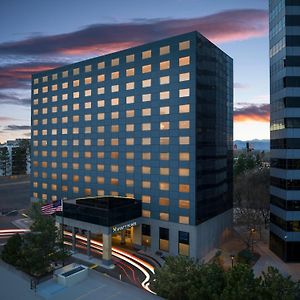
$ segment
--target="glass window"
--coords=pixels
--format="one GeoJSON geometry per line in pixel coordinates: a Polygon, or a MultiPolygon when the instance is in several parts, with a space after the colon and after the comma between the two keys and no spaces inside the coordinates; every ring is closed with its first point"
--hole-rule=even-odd
{"type": "Polygon", "coordinates": [[[164,77],[160,77],[160,85],[169,84],[170,82],[170,76],[162,76],[164,77]]]}
{"type": "Polygon", "coordinates": [[[189,104],[185,104],[183,105],[179,105],[179,113],[189,113],[190,111],[190,105],[189,104]]]}
{"type": "Polygon", "coordinates": [[[163,46],[165,47],[160,47],[160,55],[165,55],[170,53],[170,46],[163,46]]]}
{"type": "Polygon", "coordinates": [[[134,166],[128,165],[126,167],[126,172],[129,173],[133,173],[134,171],[134,166]]]}
{"type": "Polygon", "coordinates": [[[179,184],[179,192],[186,193],[190,192],[190,188],[189,184],[179,184]]]}
{"type": "Polygon", "coordinates": [[[169,160],[169,153],[167,152],[164,152],[160,153],[160,160],[169,160]]]}
{"type": "Polygon", "coordinates": [[[184,161],[189,161],[190,160],[190,156],[189,152],[180,152],[179,155],[179,160],[184,161]]]}
{"type": "Polygon", "coordinates": [[[151,188],[151,182],[149,181],[142,181],[142,187],[145,188],[151,188]]]}
{"type": "Polygon", "coordinates": [[[118,111],[116,112],[111,112],[111,119],[118,119],[119,117],[119,112],[118,111]]]}
{"type": "Polygon", "coordinates": [[[169,130],[170,128],[170,122],[160,122],[160,130],[169,130]]]}
{"type": "Polygon", "coordinates": [[[119,132],[119,125],[111,125],[111,132],[119,132]]]}
{"type": "Polygon", "coordinates": [[[130,54],[132,55],[127,55],[126,58],[126,63],[133,62],[134,62],[135,57],[134,54],[130,54]]]}
{"type": "Polygon", "coordinates": [[[179,172],[178,170],[179,176],[189,176],[190,174],[190,170],[187,168],[179,168],[179,172]]]}
{"type": "Polygon", "coordinates": [[[169,168],[160,168],[160,175],[169,175],[169,168]]]}
{"type": "Polygon", "coordinates": [[[97,66],[98,66],[98,69],[102,69],[105,68],[105,62],[99,62],[97,66]]]}
{"type": "Polygon", "coordinates": [[[169,199],[170,198],[160,197],[159,200],[159,205],[164,206],[169,206],[169,201],[170,203],[169,199]]]}
{"type": "Polygon", "coordinates": [[[151,87],[151,79],[146,79],[148,80],[143,80],[142,82],[142,86],[143,88],[150,87],[151,87]]]}
{"type": "Polygon", "coordinates": [[[135,97],[133,96],[126,96],[126,104],[130,104],[134,103],[135,97]]]}
{"type": "Polygon", "coordinates": [[[146,65],[142,66],[142,73],[147,73],[151,72],[152,68],[150,64],[148,65],[146,65]]]}
{"type": "Polygon", "coordinates": [[[191,64],[190,63],[190,56],[186,56],[184,57],[180,57],[179,60],[179,66],[183,66],[191,64]]]}
{"type": "Polygon", "coordinates": [[[161,212],[160,213],[160,220],[167,221],[169,221],[169,213],[161,212]]]}
{"type": "Polygon", "coordinates": [[[150,160],[151,158],[151,152],[143,152],[142,155],[142,159],[145,160],[150,160]]]}
{"type": "Polygon", "coordinates": [[[190,144],[190,137],[188,136],[182,136],[184,137],[179,137],[179,144],[182,145],[186,145],[190,144]]]}
{"type": "Polygon", "coordinates": [[[149,137],[145,138],[142,138],[142,145],[151,145],[151,138],[149,137]]]}
{"type": "Polygon", "coordinates": [[[143,203],[151,203],[151,197],[148,195],[142,195],[141,199],[143,203]]]}
{"type": "Polygon", "coordinates": [[[85,77],[85,84],[87,85],[92,83],[92,78],[91,77],[87,77],[86,79],[85,77]]]}
{"type": "Polygon", "coordinates": [[[90,65],[86,65],[85,68],[85,72],[91,72],[92,70],[92,66],[90,65]]]}
{"type": "MultiPolygon", "coordinates": [[[[189,256],[189,243],[190,245],[189,238],[189,233],[187,232],[179,231],[178,234],[178,252],[180,255],[189,256]]],[[[179,219],[179,223],[187,224],[189,223],[182,222],[181,223],[179,219]]],[[[180,217],[179,218],[180,220],[180,217]]]]}
{"type": "Polygon", "coordinates": [[[135,88],[135,83],[133,82],[128,82],[130,83],[126,83],[126,90],[131,90],[135,88]]]}
{"type": "Polygon", "coordinates": [[[115,66],[119,65],[119,58],[114,58],[116,59],[112,59],[111,62],[111,66],[115,66]]]}
{"type": "Polygon", "coordinates": [[[73,75],[79,75],[80,70],[78,69],[80,68],[74,68],[73,71],[73,75]]]}
{"type": "Polygon", "coordinates": [[[62,72],[62,77],[64,78],[68,77],[68,71],[67,70],[62,72]]]}
{"type": "Polygon", "coordinates": [[[170,97],[170,92],[168,91],[162,91],[164,92],[160,92],[160,100],[163,100],[171,98],[170,97]]]}
{"type": "Polygon", "coordinates": [[[134,152],[126,152],[126,159],[134,159],[134,152]]]}
{"type": "Polygon", "coordinates": [[[126,145],[134,145],[134,138],[126,138],[126,145]]]}
{"type": "Polygon", "coordinates": [[[179,200],[179,208],[188,209],[190,208],[190,201],[188,200],[179,200]]]}
{"type": "Polygon", "coordinates": [[[159,227],[159,248],[160,250],[168,252],[169,250],[169,229],[161,227],[159,227]]]}
{"type": "Polygon", "coordinates": [[[179,121],[179,129],[189,129],[190,127],[190,121],[188,120],[184,120],[186,121],[179,121]]]}
{"type": "Polygon", "coordinates": [[[119,98],[115,98],[111,99],[111,105],[114,106],[119,105],[119,98]]]}
{"type": "Polygon", "coordinates": [[[142,97],[142,101],[145,102],[151,101],[151,94],[143,94],[142,97]]]}
{"type": "Polygon", "coordinates": [[[126,131],[129,132],[133,132],[134,130],[134,124],[126,124],[126,131]]]}
{"type": "Polygon", "coordinates": [[[118,138],[113,138],[115,139],[111,139],[111,145],[114,146],[118,146],[119,145],[119,141],[118,138]]]}
{"type": "Polygon", "coordinates": [[[170,61],[169,60],[167,61],[160,62],[160,70],[166,70],[170,68],[170,61]]]}
{"type": "Polygon", "coordinates": [[[168,115],[170,113],[170,109],[169,106],[165,106],[167,107],[160,107],[160,115],[168,115]]]}
{"type": "Polygon", "coordinates": [[[164,191],[168,191],[169,189],[169,183],[165,182],[160,182],[159,185],[160,190],[164,191]]]}
{"type": "Polygon", "coordinates": [[[53,91],[57,91],[58,87],[58,86],[59,85],[55,84],[51,86],[51,90],[53,91]]]}
{"type": "Polygon", "coordinates": [[[126,186],[133,187],[134,185],[134,180],[130,179],[126,179],[126,186]]]}
{"type": "Polygon", "coordinates": [[[74,99],[79,98],[79,92],[73,92],[73,97],[74,99]]]}
{"type": "Polygon", "coordinates": [[[133,110],[127,110],[126,113],[126,117],[128,118],[136,116],[135,115],[135,111],[133,110]]]}
{"type": "Polygon", "coordinates": [[[97,105],[99,107],[104,107],[105,105],[105,101],[103,100],[98,100],[97,105]]]}
{"type": "Polygon", "coordinates": [[[151,129],[151,123],[143,123],[142,126],[142,131],[150,131],[151,129]]]}
{"type": "Polygon", "coordinates": [[[91,92],[93,92],[89,89],[90,90],[85,90],[85,96],[91,96],[91,92]]]}
{"type": "Polygon", "coordinates": [[[126,76],[128,77],[136,75],[135,74],[135,69],[133,68],[129,69],[126,70],[126,76]]]}
{"type": "Polygon", "coordinates": [[[112,72],[111,75],[111,79],[118,79],[119,77],[119,71],[115,71],[117,72],[112,72]]]}
{"type": "Polygon", "coordinates": [[[97,76],[97,81],[100,82],[104,82],[105,80],[105,75],[103,74],[101,74],[97,76]]]}
{"type": "MultiPolygon", "coordinates": [[[[103,87],[97,89],[97,94],[99,94],[100,95],[105,93],[105,88],[103,87]]],[[[112,89],[113,91],[113,88],[112,89]]]]}
{"type": "Polygon", "coordinates": [[[179,45],[179,50],[186,50],[190,48],[190,41],[182,41],[184,42],[180,42],[179,45]]]}
{"type": "Polygon", "coordinates": [[[189,224],[189,217],[187,216],[179,216],[179,223],[184,224],[189,224]]]}
{"type": "Polygon", "coordinates": [[[180,89],[179,92],[179,97],[189,97],[190,95],[190,89],[188,88],[186,89],[180,89]]]}
{"type": "Polygon", "coordinates": [[[105,113],[98,113],[97,115],[97,119],[100,120],[104,120],[105,118],[105,113]]]}
{"type": "Polygon", "coordinates": [[[184,73],[180,73],[179,76],[179,82],[189,81],[190,79],[190,73],[188,72],[184,73]]]}
{"type": "Polygon", "coordinates": [[[143,109],[142,110],[142,116],[151,116],[151,108],[145,108],[143,109]]]}
{"type": "Polygon", "coordinates": [[[58,74],[52,74],[52,80],[57,80],[58,76],[58,74]]]}
{"type": "Polygon", "coordinates": [[[142,174],[151,174],[151,167],[146,166],[142,166],[142,174]]]}
{"type": "Polygon", "coordinates": [[[151,50],[146,50],[148,51],[143,51],[142,54],[142,59],[144,59],[151,58],[151,54],[152,54],[151,50]]]}
{"type": "Polygon", "coordinates": [[[151,212],[148,210],[143,209],[142,212],[142,216],[146,218],[150,218],[151,216],[151,212]]]}

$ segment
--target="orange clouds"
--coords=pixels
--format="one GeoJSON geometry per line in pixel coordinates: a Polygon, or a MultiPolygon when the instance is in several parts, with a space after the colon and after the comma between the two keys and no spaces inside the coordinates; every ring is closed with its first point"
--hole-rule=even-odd
{"type": "Polygon", "coordinates": [[[257,104],[253,104],[251,105],[247,105],[241,108],[235,109],[234,112],[234,122],[246,122],[250,121],[263,122],[269,122],[270,120],[270,114],[269,109],[270,111],[270,105],[268,104],[261,104],[255,105],[257,104]]]}

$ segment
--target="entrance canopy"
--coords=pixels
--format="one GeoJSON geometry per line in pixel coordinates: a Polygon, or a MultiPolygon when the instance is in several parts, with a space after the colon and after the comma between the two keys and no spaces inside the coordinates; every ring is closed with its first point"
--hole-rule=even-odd
{"type": "Polygon", "coordinates": [[[113,196],[100,196],[92,197],[80,198],[72,200],[68,200],[64,201],[64,206],[63,211],[64,217],[90,223],[97,225],[105,226],[110,227],[141,217],[142,212],[141,205],[141,201],[136,200],[132,198],[113,196]]]}

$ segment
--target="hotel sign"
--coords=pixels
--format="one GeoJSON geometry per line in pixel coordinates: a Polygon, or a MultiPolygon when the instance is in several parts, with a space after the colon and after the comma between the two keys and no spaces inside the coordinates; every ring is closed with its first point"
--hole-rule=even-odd
{"type": "Polygon", "coordinates": [[[125,230],[137,225],[136,221],[132,222],[127,224],[125,224],[121,226],[116,226],[112,227],[112,233],[115,233],[121,231],[125,229],[125,230]]]}

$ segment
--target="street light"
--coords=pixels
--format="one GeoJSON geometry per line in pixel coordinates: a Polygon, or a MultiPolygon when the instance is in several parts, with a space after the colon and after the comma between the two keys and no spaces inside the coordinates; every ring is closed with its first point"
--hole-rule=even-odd
{"type": "Polygon", "coordinates": [[[255,228],[251,228],[250,234],[251,238],[252,249],[252,253],[254,253],[254,240],[253,235],[256,231],[255,228]]]}
{"type": "Polygon", "coordinates": [[[286,263],[287,259],[287,252],[286,254],[287,248],[287,244],[286,246],[287,242],[287,235],[285,235],[284,238],[284,259],[286,263]]]}
{"type": "Polygon", "coordinates": [[[231,254],[230,258],[231,256],[231,261],[232,269],[234,265],[234,261],[235,255],[231,254]]]}

